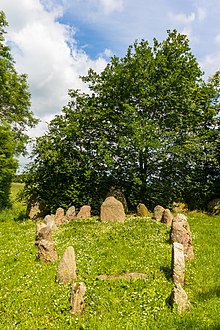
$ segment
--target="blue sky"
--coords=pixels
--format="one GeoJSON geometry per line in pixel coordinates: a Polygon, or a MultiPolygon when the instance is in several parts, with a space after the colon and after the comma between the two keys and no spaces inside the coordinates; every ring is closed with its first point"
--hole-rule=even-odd
{"type": "MultiPolygon", "coordinates": [[[[68,100],[67,92],[69,88],[86,89],[80,80],[78,75],[85,75],[90,67],[100,72],[105,66],[113,54],[120,57],[124,55],[129,45],[137,39],[146,39],[151,44],[154,37],[160,41],[166,38],[166,30],[175,28],[188,36],[192,50],[205,74],[206,78],[220,69],[220,0],[184,0],[180,1],[172,0],[27,0],[0,0],[0,9],[5,12],[9,25],[7,36],[7,41],[11,48],[16,63],[16,67],[19,72],[28,74],[28,80],[32,97],[32,109],[35,115],[42,120],[36,129],[29,131],[32,137],[42,135],[45,131],[46,125],[54,116],[59,113],[68,100]]],[[[26,162],[25,158],[20,162],[26,162]]]]}

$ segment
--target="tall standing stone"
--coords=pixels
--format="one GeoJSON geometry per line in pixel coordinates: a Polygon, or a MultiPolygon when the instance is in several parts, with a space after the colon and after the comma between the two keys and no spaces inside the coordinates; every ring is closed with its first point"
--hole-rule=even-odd
{"type": "Polygon", "coordinates": [[[140,203],[139,203],[137,207],[137,216],[141,217],[145,217],[149,216],[149,212],[146,206],[144,205],[146,204],[140,203]]]}
{"type": "Polygon", "coordinates": [[[153,213],[153,219],[157,220],[155,221],[161,222],[163,215],[165,209],[163,207],[159,205],[158,205],[156,206],[155,207],[153,213]]]}
{"type": "Polygon", "coordinates": [[[77,218],[87,219],[91,217],[91,206],[87,205],[83,205],[80,209],[79,213],[77,214],[77,218]]]}
{"type": "Polygon", "coordinates": [[[76,269],[76,265],[74,248],[71,246],[69,246],[65,251],[60,261],[57,271],[57,281],[61,283],[70,283],[74,280],[75,281],[77,280],[76,269]]]}
{"type": "Polygon", "coordinates": [[[173,243],[172,256],[172,276],[174,284],[181,284],[182,288],[184,286],[185,280],[185,265],[184,248],[182,244],[175,242],[173,243]]]}
{"type": "Polygon", "coordinates": [[[177,242],[182,244],[184,248],[184,254],[186,259],[192,259],[194,258],[194,254],[192,244],[192,236],[188,222],[186,216],[182,214],[177,214],[177,216],[173,218],[170,235],[171,241],[172,243],[177,242]]]}
{"type": "Polygon", "coordinates": [[[116,199],[112,196],[108,197],[107,197],[103,203],[102,203],[100,211],[100,220],[104,222],[104,221],[117,222],[124,222],[125,220],[125,215],[124,208],[121,202],[116,199]]]}

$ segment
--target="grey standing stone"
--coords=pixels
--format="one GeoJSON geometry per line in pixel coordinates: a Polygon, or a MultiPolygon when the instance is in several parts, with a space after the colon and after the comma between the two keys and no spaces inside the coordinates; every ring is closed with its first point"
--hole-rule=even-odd
{"type": "Polygon", "coordinates": [[[146,206],[144,205],[146,204],[140,203],[139,203],[137,207],[137,216],[142,217],[147,217],[149,214],[149,212],[146,206]]]}
{"type": "Polygon", "coordinates": [[[179,314],[182,314],[190,310],[190,305],[187,294],[183,288],[182,288],[181,284],[176,284],[172,291],[171,296],[171,301],[172,305],[177,305],[177,309],[179,314]]]}
{"type": "Polygon", "coordinates": [[[85,297],[86,288],[85,284],[82,282],[78,283],[74,283],[72,287],[71,297],[71,301],[72,311],[74,314],[82,314],[85,308],[84,295],[85,297]]]}
{"type": "Polygon", "coordinates": [[[163,213],[162,220],[160,221],[168,225],[169,226],[171,226],[173,218],[173,216],[170,210],[169,209],[165,209],[163,213]]]}
{"type": "Polygon", "coordinates": [[[76,265],[74,248],[71,246],[69,246],[65,251],[60,261],[57,271],[57,281],[61,283],[70,283],[74,280],[75,281],[77,280],[76,269],[76,265]]]}
{"type": "Polygon", "coordinates": [[[66,213],[66,217],[68,221],[70,221],[74,219],[76,217],[75,206],[70,206],[72,207],[69,207],[66,213]]]}
{"type": "Polygon", "coordinates": [[[43,262],[47,263],[54,262],[58,260],[58,256],[55,250],[54,245],[52,242],[42,239],[44,240],[40,240],[38,244],[38,258],[43,262]]]}
{"type": "Polygon", "coordinates": [[[88,205],[83,205],[80,209],[80,210],[77,215],[77,218],[87,219],[91,217],[91,207],[88,205]]]}
{"type": "Polygon", "coordinates": [[[184,286],[185,280],[185,265],[184,248],[182,244],[175,242],[173,243],[172,256],[172,276],[174,284],[181,284],[182,288],[184,286]]]}
{"type": "Polygon", "coordinates": [[[154,213],[153,215],[153,219],[154,219],[159,222],[161,222],[163,215],[165,209],[161,206],[160,205],[156,205],[158,206],[155,206],[153,213],[154,213]]]}
{"type": "Polygon", "coordinates": [[[177,214],[177,216],[173,218],[170,235],[171,241],[172,243],[177,242],[183,244],[184,250],[185,259],[189,259],[189,260],[194,258],[194,254],[192,244],[192,236],[187,218],[185,215],[181,214],[177,214]]]}
{"type": "Polygon", "coordinates": [[[122,203],[112,196],[111,197],[107,197],[103,203],[102,203],[100,211],[100,220],[104,222],[104,221],[117,222],[124,222],[125,220],[125,215],[124,208],[122,204],[122,203]]]}

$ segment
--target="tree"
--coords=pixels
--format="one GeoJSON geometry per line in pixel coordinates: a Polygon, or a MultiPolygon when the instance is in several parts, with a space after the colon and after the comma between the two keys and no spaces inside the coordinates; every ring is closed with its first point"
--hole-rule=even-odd
{"type": "MultiPolygon", "coordinates": [[[[204,177],[204,167],[209,156],[213,165],[217,163],[215,138],[219,127],[217,116],[219,110],[218,97],[218,90],[211,79],[207,84],[202,78],[203,74],[195,58],[191,52],[188,39],[175,31],[168,31],[168,37],[161,43],[154,39],[153,48],[144,40],[129,47],[126,55],[122,60],[114,56],[100,75],[90,69],[88,75],[82,78],[91,90],[90,94],[81,93],[77,90],[69,90],[70,101],[63,110],[63,114],[51,121],[47,134],[38,139],[34,153],[36,158],[30,168],[31,174],[28,182],[29,192],[34,191],[45,201],[46,194],[50,191],[50,201],[56,200],[56,207],[63,202],[64,195],[67,204],[74,202],[78,204],[83,201],[91,202],[93,207],[97,207],[111,186],[121,188],[125,193],[131,208],[141,201],[153,207],[157,202],[167,206],[175,200],[183,200],[193,189],[198,195],[202,180],[197,171],[200,166],[204,177]],[[63,190],[68,186],[68,192],[63,190]],[[195,177],[198,182],[194,184],[195,177]],[[53,189],[50,188],[53,181],[53,189]]],[[[49,201],[48,207],[55,207],[55,203],[49,201]]],[[[212,178],[205,189],[211,188],[212,178]]],[[[200,196],[201,204],[205,200],[200,196]]],[[[210,174],[208,170],[206,177],[210,174]]]]}
{"type": "Polygon", "coordinates": [[[30,110],[30,94],[28,90],[27,80],[27,76],[23,74],[19,75],[14,68],[15,63],[10,52],[10,48],[5,45],[5,29],[8,25],[4,13],[0,10],[0,132],[1,136],[0,149],[0,167],[1,171],[0,180],[0,208],[4,207],[8,204],[11,181],[18,166],[18,162],[14,158],[20,154],[25,152],[25,146],[28,140],[28,136],[26,132],[28,127],[33,127],[38,121],[34,118],[32,113],[30,110]]]}

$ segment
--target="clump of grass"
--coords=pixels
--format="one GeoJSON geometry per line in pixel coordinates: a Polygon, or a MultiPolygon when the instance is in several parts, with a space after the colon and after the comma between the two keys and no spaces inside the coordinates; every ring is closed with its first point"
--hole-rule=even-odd
{"type": "MultiPolygon", "coordinates": [[[[70,311],[70,285],[62,285],[55,282],[55,278],[58,262],[47,265],[42,264],[36,259],[35,234],[36,223],[30,220],[16,221],[16,215],[6,219],[2,212],[0,226],[0,240],[1,252],[0,265],[1,269],[0,276],[0,329],[99,329],[97,330],[113,329],[218,329],[220,325],[219,317],[220,309],[219,299],[220,293],[219,269],[220,263],[219,239],[220,233],[220,216],[213,217],[203,214],[193,213],[188,215],[193,237],[193,243],[196,256],[195,260],[187,263],[186,283],[185,288],[189,296],[192,307],[190,312],[182,316],[177,315],[169,306],[168,301],[173,285],[170,275],[171,255],[171,246],[169,242],[169,228],[150,219],[130,218],[124,223],[100,223],[97,218],[85,220],[79,219],[63,225],[54,233],[54,242],[60,258],[67,246],[73,245],[76,255],[78,280],[85,282],[87,288],[86,295],[86,311],[82,317],[72,315],[70,311]],[[138,272],[147,274],[147,278],[141,279],[100,280],[96,277],[101,274],[120,274],[138,272]]],[[[13,208],[12,213],[17,211],[13,208]]]]}

